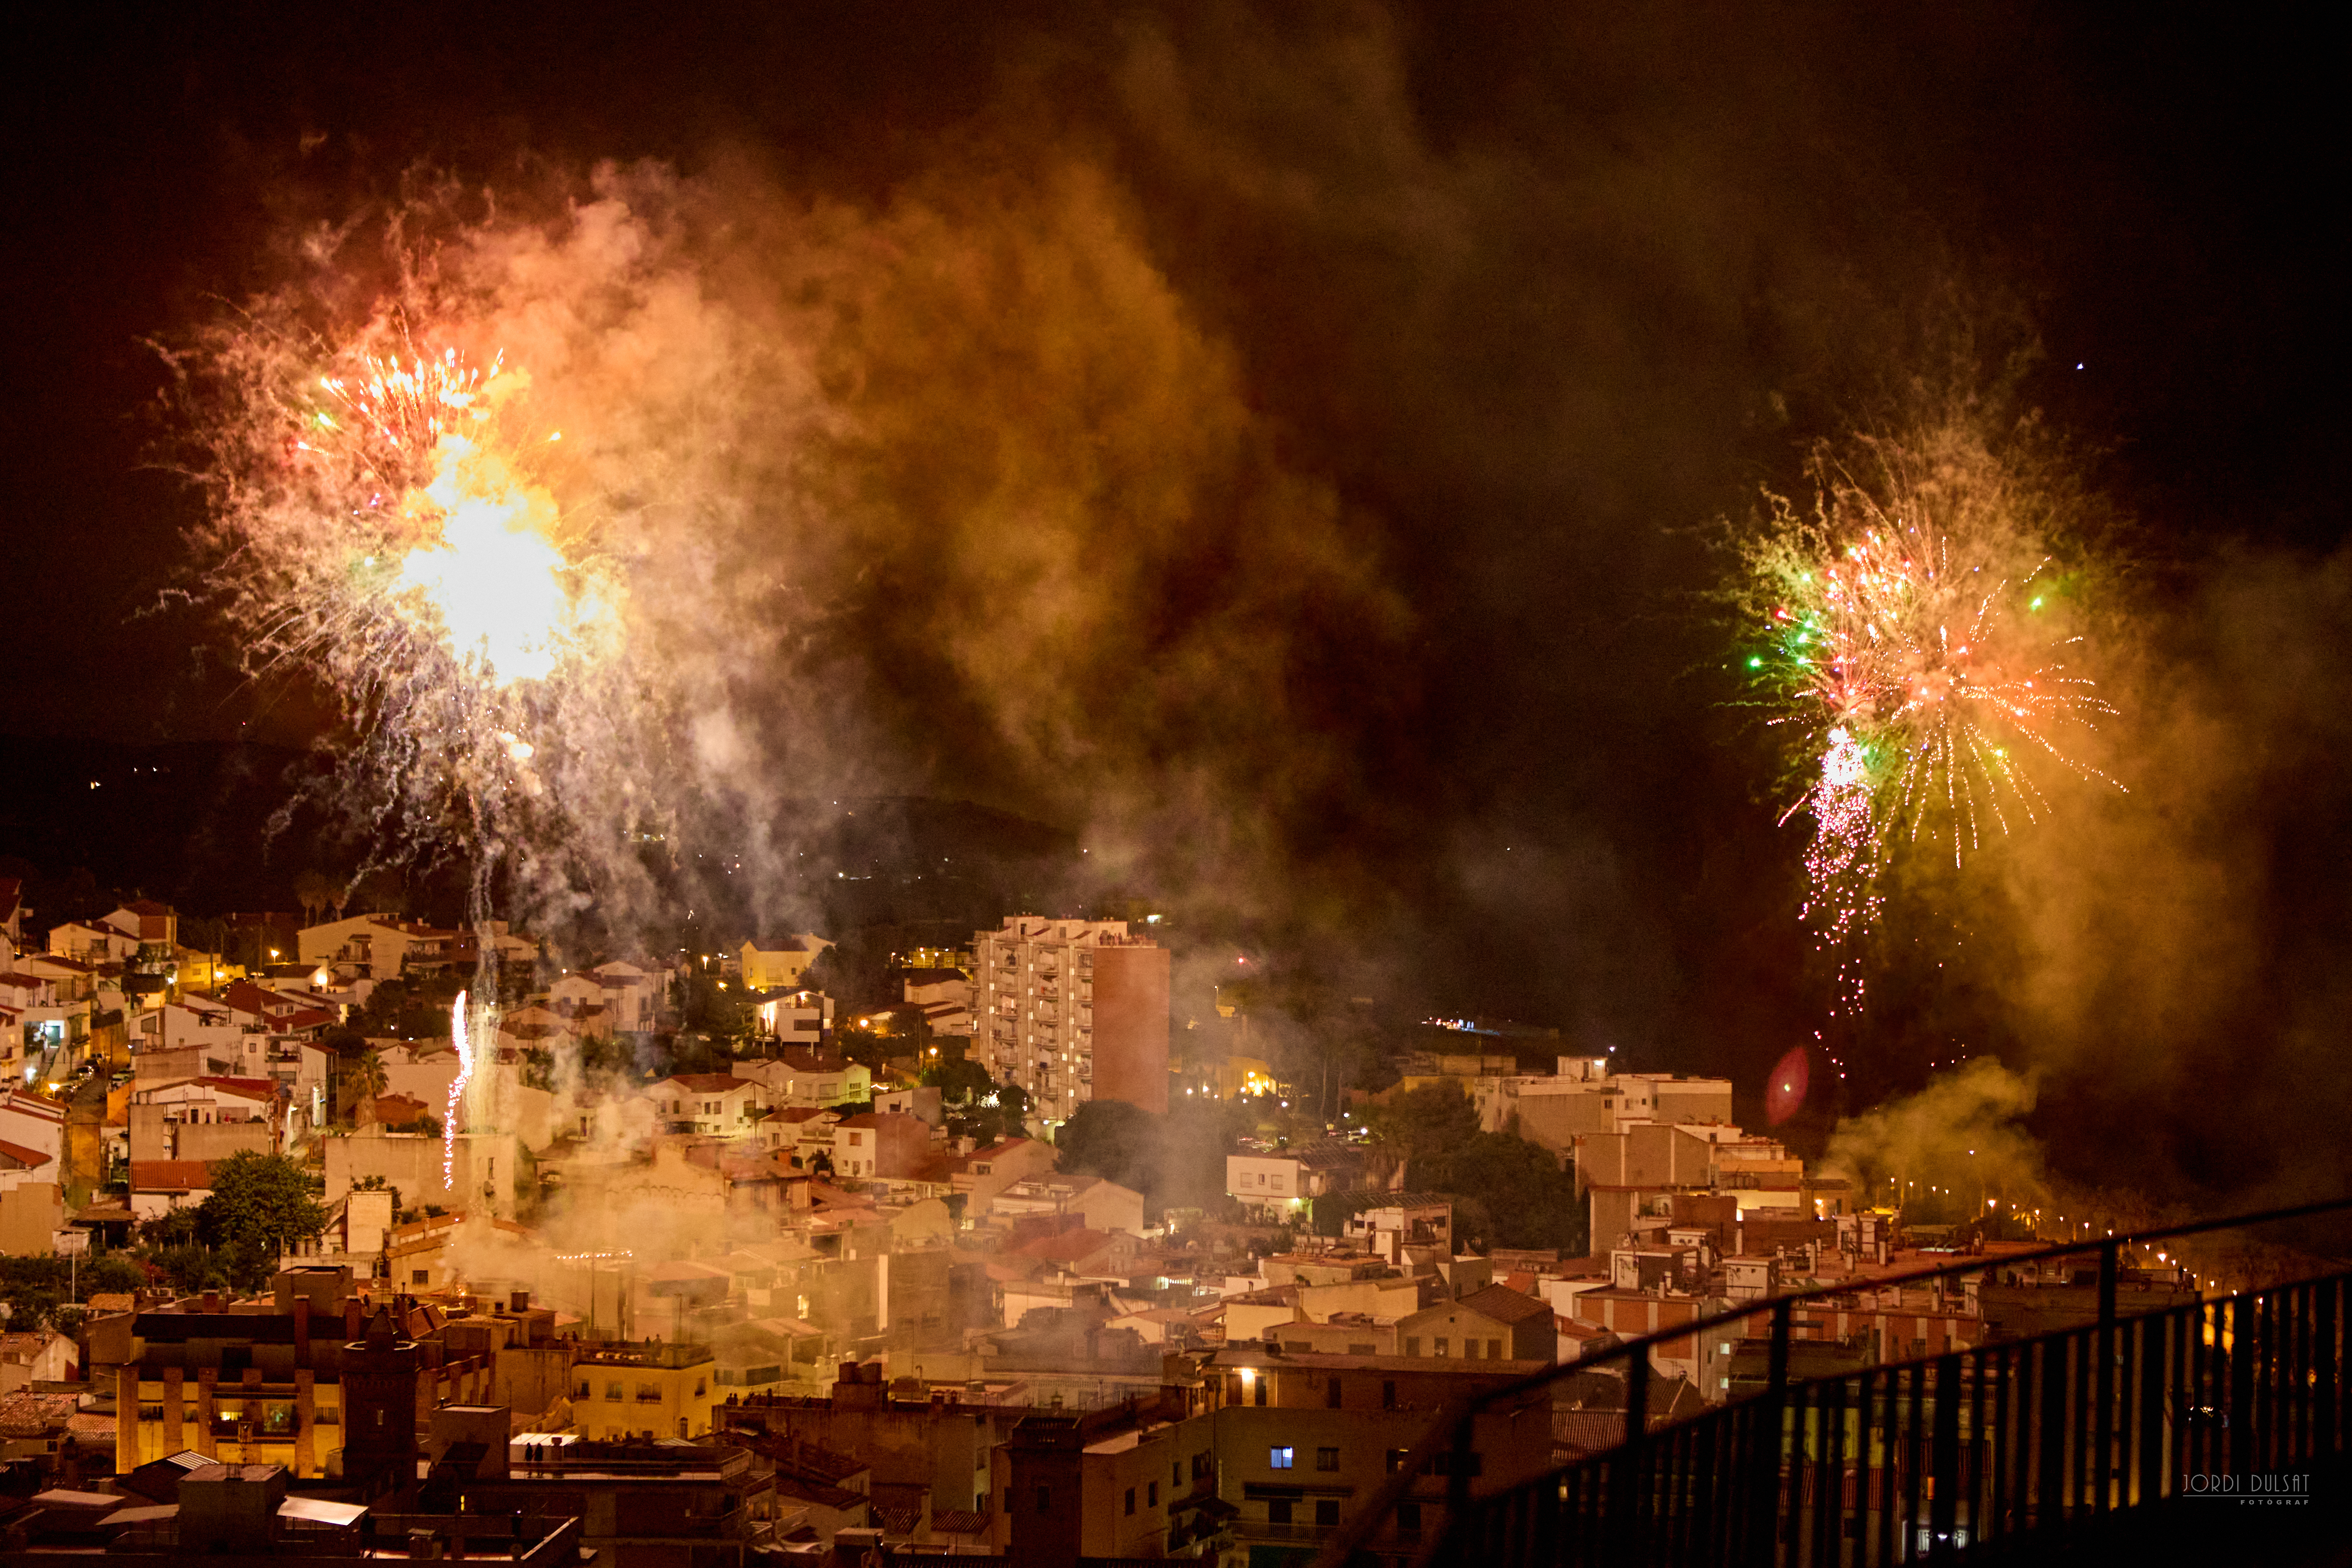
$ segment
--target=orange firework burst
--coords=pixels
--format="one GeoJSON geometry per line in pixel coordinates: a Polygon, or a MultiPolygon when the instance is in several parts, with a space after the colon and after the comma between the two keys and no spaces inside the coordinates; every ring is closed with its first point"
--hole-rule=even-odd
{"type": "MultiPolygon", "coordinates": [[[[2112,708],[2072,664],[2084,640],[2054,625],[2067,583],[2019,520],[2019,495],[1979,446],[1929,462],[1892,443],[1869,443],[1882,482],[1868,487],[1822,464],[1819,503],[1808,517],[1776,500],[1769,526],[1748,547],[1747,582],[1738,594],[1752,635],[1741,662],[1771,716],[1796,741],[1801,791],[1781,820],[1804,812],[1814,821],[1805,913],[1831,948],[1844,949],[1877,919],[1882,873],[1902,846],[1927,841],[1948,849],[1956,866],[1988,838],[2041,819],[2048,802],[2030,767],[2037,758],[2077,778],[2121,788],[2068,749],[2112,708]]],[[[1850,1002],[1860,997],[1851,956],[1841,966],[1850,1002]]]]}

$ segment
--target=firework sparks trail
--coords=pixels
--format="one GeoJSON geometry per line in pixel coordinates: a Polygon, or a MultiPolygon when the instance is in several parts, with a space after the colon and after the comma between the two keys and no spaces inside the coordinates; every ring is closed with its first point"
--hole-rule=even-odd
{"type": "Polygon", "coordinates": [[[467,1011],[468,991],[460,990],[451,1007],[451,1037],[457,1058],[457,1068],[448,1091],[444,1126],[444,1187],[448,1189],[454,1183],[454,1155],[464,1095],[472,1077],[476,1056],[467,1011]]]}
{"type": "Polygon", "coordinates": [[[1956,522],[1936,521],[1935,497],[1895,489],[1897,504],[1883,505],[1850,484],[1829,486],[1815,517],[1779,515],[1776,528],[1750,551],[1748,603],[1763,636],[1746,662],[1750,676],[1766,687],[1772,723],[1790,729],[1808,777],[1782,822],[1802,811],[1813,821],[1804,915],[1823,947],[1839,955],[1841,1008],[1859,1008],[1863,989],[1853,947],[1882,913],[1881,875],[1906,845],[1925,843],[1947,847],[1957,868],[1991,835],[2042,820],[2048,801],[2022,763],[2036,755],[2084,779],[2122,787],[2068,753],[2062,742],[2115,710],[2061,656],[2082,638],[2054,636],[2036,622],[2059,591],[2047,558],[2034,559],[2015,529],[1979,507],[1961,507],[1956,522]]]}

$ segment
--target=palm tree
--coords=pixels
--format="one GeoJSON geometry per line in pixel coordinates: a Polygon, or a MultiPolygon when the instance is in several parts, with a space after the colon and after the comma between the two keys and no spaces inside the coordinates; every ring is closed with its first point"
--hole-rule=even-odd
{"type": "Polygon", "coordinates": [[[339,884],[331,878],[314,869],[303,871],[295,877],[294,887],[295,894],[302,908],[306,925],[318,925],[327,907],[334,902],[339,884]]]}
{"type": "Polygon", "coordinates": [[[373,1122],[375,1100],[385,1092],[387,1082],[384,1067],[377,1051],[372,1048],[362,1051],[344,1071],[344,1081],[352,1096],[355,1124],[364,1125],[373,1122]]]}

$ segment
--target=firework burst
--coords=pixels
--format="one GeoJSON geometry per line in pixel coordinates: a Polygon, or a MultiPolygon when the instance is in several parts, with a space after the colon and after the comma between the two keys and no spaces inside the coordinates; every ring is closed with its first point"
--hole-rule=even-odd
{"type": "Polygon", "coordinates": [[[1868,488],[1823,465],[1819,504],[1809,517],[1776,501],[1770,525],[1749,548],[1743,605],[1752,640],[1744,663],[1799,760],[1799,793],[1781,821],[1805,813],[1812,820],[1805,916],[1840,959],[1846,1002],[1861,999],[1852,944],[1874,923],[1881,907],[1880,878],[1895,855],[1928,844],[1958,863],[1990,839],[2042,819],[2048,806],[2033,764],[2120,789],[2067,748],[2112,709],[2071,664],[2083,641],[2055,624],[2060,591],[2052,562],[2015,518],[2016,497],[1985,477],[1982,452],[1975,466],[1915,464],[1891,446],[1877,446],[1884,483],[1868,488]]]}
{"type": "Polygon", "coordinates": [[[257,678],[291,677],[322,685],[343,711],[341,802],[373,831],[381,860],[420,864],[470,852],[476,890],[468,919],[487,919],[490,882],[500,865],[560,884],[567,841],[628,842],[653,807],[626,758],[659,753],[642,730],[646,709],[625,626],[626,587],[580,506],[561,499],[575,484],[562,435],[536,409],[530,375],[495,350],[477,357],[459,345],[478,335],[462,316],[441,316],[430,340],[407,314],[390,309],[344,337],[250,319],[221,331],[197,364],[204,482],[212,493],[215,600],[242,634],[246,664],[257,678]]]}

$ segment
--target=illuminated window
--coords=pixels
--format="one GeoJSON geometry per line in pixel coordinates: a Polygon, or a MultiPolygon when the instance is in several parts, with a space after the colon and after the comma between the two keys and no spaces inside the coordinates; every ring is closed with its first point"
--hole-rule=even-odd
{"type": "Polygon", "coordinates": [[[1271,1448],[1270,1451],[1269,1467],[1275,1469],[1286,1470],[1294,1468],[1294,1448],[1286,1446],[1271,1448]]]}

